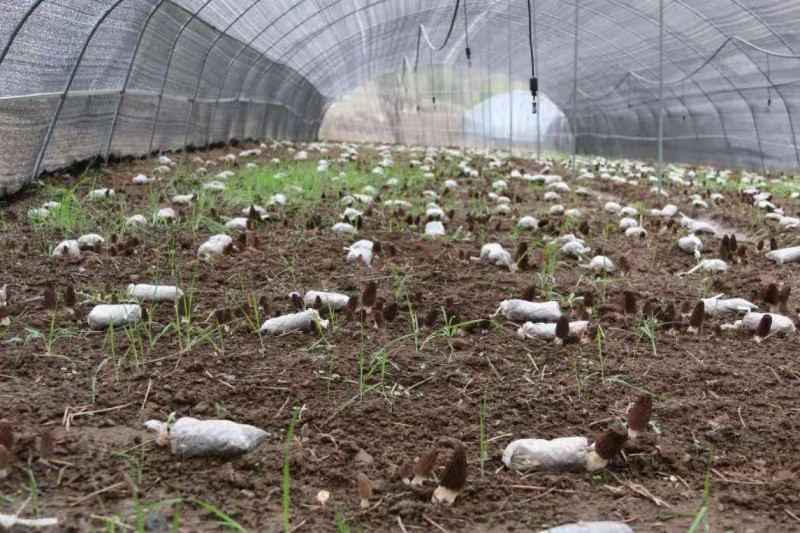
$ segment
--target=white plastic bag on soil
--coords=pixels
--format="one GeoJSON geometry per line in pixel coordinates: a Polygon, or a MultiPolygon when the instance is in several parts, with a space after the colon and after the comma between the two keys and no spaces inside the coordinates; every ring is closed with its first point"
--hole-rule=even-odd
{"type": "Polygon", "coordinates": [[[169,445],[173,453],[189,456],[195,456],[208,455],[226,457],[240,455],[254,449],[267,436],[266,432],[256,427],[225,420],[200,420],[189,417],[184,417],[179,419],[169,427],[166,423],[155,420],[146,421],[145,428],[158,433],[156,442],[161,445],[169,445]]]}
{"type": "Polygon", "coordinates": [[[800,246],[796,246],[794,247],[778,249],[771,251],[766,254],[767,257],[779,264],[800,261],[800,246]]]}
{"type": "Polygon", "coordinates": [[[426,223],[424,231],[424,234],[428,236],[442,236],[446,235],[446,231],[444,226],[442,222],[435,220],[426,223]]]}
{"type": "Polygon", "coordinates": [[[504,249],[502,245],[498,243],[488,243],[482,246],[480,254],[480,259],[485,259],[497,266],[506,266],[512,271],[516,269],[516,266],[510,253],[504,249]]]}
{"type": "Polygon", "coordinates": [[[796,331],[796,327],[794,323],[790,318],[783,315],[772,313],[767,313],[749,312],[743,317],[741,322],[744,329],[749,332],[755,332],[762,318],[765,314],[769,314],[772,319],[771,327],[769,333],[774,334],[791,334],[796,331]]]}
{"type": "MultiPolygon", "coordinates": [[[[517,330],[517,334],[521,337],[526,338],[537,338],[545,340],[552,340],[556,338],[556,323],[537,323],[527,322],[517,330]]],[[[571,339],[579,339],[587,332],[589,321],[575,321],[569,323],[569,332],[568,337],[571,339]]]]}
{"type": "Polygon", "coordinates": [[[295,331],[310,331],[318,325],[322,328],[326,328],[329,321],[321,319],[318,311],[313,309],[308,309],[301,312],[285,315],[269,319],[262,324],[260,331],[272,334],[280,334],[295,331]]]}
{"type": "Polygon", "coordinates": [[[354,242],[350,247],[346,249],[348,251],[347,262],[352,263],[359,262],[359,257],[361,263],[366,266],[370,266],[373,256],[373,242],[365,239],[354,242]]]}
{"type": "Polygon", "coordinates": [[[74,256],[80,255],[80,248],[79,244],[77,240],[64,240],[55,247],[52,252],[52,256],[61,256],[65,255],[74,256]]]}
{"type": "Polygon", "coordinates": [[[502,461],[507,468],[519,471],[547,470],[556,471],[580,471],[585,470],[589,452],[588,440],[584,437],[564,437],[550,440],[533,438],[516,440],[510,443],[505,449],[502,456],[502,461]]]}
{"type": "Polygon", "coordinates": [[[717,316],[729,314],[743,313],[757,309],[756,305],[744,299],[740,298],[723,299],[719,297],[712,297],[703,299],[705,313],[710,316],[717,316]]]}
{"type": "Polygon", "coordinates": [[[223,234],[219,234],[211,237],[198,248],[198,256],[202,258],[208,258],[215,255],[220,255],[224,253],[226,247],[233,242],[232,238],[230,236],[223,234]]]}
{"type": "Polygon", "coordinates": [[[88,325],[93,329],[103,329],[112,325],[118,327],[136,324],[141,320],[142,314],[141,307],[136,304],[114,304],[110,305],[102,304],[94,307],[88,317],[88,325]]]}
{"type": "Polygon", "coordinates": [[[518,322],[556,322],[561,316],[560,306],[558,301],[538,302],[534,302],[518,299],[503,300],[498,309],[493,316],[500,314],[511,321],[518,322]]]}
{"type": "Polygon", "coordinates": [[[133,300],[141,302],[150,301],[166,301],[175,302],[179,297],[183,296],[183,291],[174,286],[141,284],[130,284],[127,288],[128,292],[133,300]]]}
{"type": "Polygon", "coordinates": [[[625,523],[608,521],[597,521],[593,522],[579,522],[570,524],[566,524],[541,531],[540,533],[634,533],[633,529],[625,523]]]}
{"type": "Polygon", "coordinates": [[[307,308],[313,307],[317,297],[319,297],[325,309],[330,308],[335,311],[339,311],[346,308],[350,297],[344,294],[331,292],[309,291],[304,295],[304,303],[307,308]]]}

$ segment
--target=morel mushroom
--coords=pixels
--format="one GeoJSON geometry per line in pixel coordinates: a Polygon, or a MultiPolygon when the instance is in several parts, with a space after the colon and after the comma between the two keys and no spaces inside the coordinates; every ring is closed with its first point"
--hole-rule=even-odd
{"type": "Polygon", "coordinates": [[[438,456],[438,450],[432,449],[424,454],[415,464],[413,472],[414,476],[410,483],[411,486],[421,486],[426,479],[430,478],[438,456]]]}
{"type": "Polygon", "coordinates": [[[363,509],[369,508],[370,504],[369,500],[372,498],[372,490],[370,481],[368,477],[363,473],[359,473],[357,476],[358,493],[360,500],[360,507],[363,509]]]}
{"type": "Polygon", "coordinates": [[[452,456],[432,497],[432,503],[442,503],[450,505],[454,503],[457,497],[459,492],[465,485],[467,476],[467,465],[466,454],[463,445],[456,441],[451,442],[453,450],[452,456]]]}
{"type": "Polygon", "coordinates": [[[620,424],[616,424],[596,437],[594,449],[590,451],[587,458],[586,469],[589,471],[595,471],[606,467],[609,461],[615,457],[622,449],[628,437],[627,431],[622,428],[620,424]]]}
{"type": "Polygon", "coordinates": [[[754,338],[755,342],[759,343],[763,341],[769,333],[771,329],[772,325],[772,316],[768,314],[764,314],[758,324],[754,338]]]}
{"type": "Polygon", "coordinates": [[[704,307],[704,303],[701,299],[695,306],[690,318],[690,323],[688,329],[689,333],[697,334],[702,326],[704,319],[705,311],[704,307]]]}
{"type": "Polygon", "coordinates": [[[652,411],[652,398],[648,395],[642,394],[636,401],[630,410],[627,415],[628,439],[636,439],[640,433],[646,431],[649,423],[652,411]]]}

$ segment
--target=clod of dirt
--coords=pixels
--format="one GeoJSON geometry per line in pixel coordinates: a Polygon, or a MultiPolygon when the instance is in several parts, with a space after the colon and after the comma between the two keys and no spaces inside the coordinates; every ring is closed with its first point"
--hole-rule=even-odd
{"type": "Polygon", "coordinates": [[[102,304],[94,307],[88,317],[88,324],[91,329],[103,329],[112,325],[118,327],[136,324],[142,319],[142,310],[140,306],[135,304],[102,304]]]}
{"type": "Polygon", "coordinates": [[[328,320],[321,320],[318,310],[312,309],[307,310],[270,319],[264,322],[260,329],[262,332],[266,332],[270,334],[281,334],[293,331],[310,331],[318,327],[322,328],[326,328],[328,324],[328,320]]]}
{"type": "Polygon", "coordinates": [[[200,420],[189,417],[184,417],[179,419],[171,425],[155,420],[145,422],[145,428],[158,433],[156,442],[161,445],[169,445],[173,453],[185,456],[196,456],[207,455],[227,457],[243,454],[253,449],[261,443],[267,435],[265,431],[253,426],[226,420],[200,420]]]}

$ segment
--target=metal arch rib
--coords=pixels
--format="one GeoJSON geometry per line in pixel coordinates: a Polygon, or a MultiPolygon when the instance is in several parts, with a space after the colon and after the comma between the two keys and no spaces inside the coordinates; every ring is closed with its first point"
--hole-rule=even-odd
{"type": "Polygon", "coordinates": [[[104,161],[108,162],[110,155],[111,148],[118,121],[119,116],[124,98],[127,92],[129,82],[134,64],[146,30],[152,18],[166,0],[159,0],[150,12],[145,20],[139,33],[135,47],[128,66],[121,91],[114,114],[104,154],[104,161]]]}
{"type": "MultiPolygon", "coordinates": [[[[253,43],[264,34],[285,16],[292,12],[296,8],[304,4],[305,0],[300,0],[258,32],[246,45],[237,52],[229,62],[224,76],[220,85],[216,100],[211,115],[205,141],[206,145],[210,142],[211,132],[222,95],[233,65],[241,54],[246,50],[250,48],[253,43]]],[[[256,62],[263,58],[266,58],[267,51],[271,50],[273,45],[270,45],[263,53],[256,55],[255,59],[247,66],[247,73],[242,81],[245,82],[250,70],[256,62]]],[[[342,2],[344,0],[336,0],[331,4],[325,7],[326,10],[342,2]]],[[[243,87],[241,87],[238,98],[241,98],[243,87]]]]}
{"type": "Polygon", "coordinates": [[[187,113],[182,145],[185,150],[186,144],[187,146],[189,125],[194,108],[195,102],[207,63],[210,54],[216,44],[222,37],[226,36],[229,29],[235,24],[253,8],[262,1],[260,0],[253,0],[253,2],[237,16],[222,30],[218,34],[210,44],[205,54],[192,95],[187,113]]]}
{"type": "Polygon", "coordinates": [[[4,47],[0,53],[0,64],[1,66],[5,58],[16,38],[16,37],[21,29],[26,23],[28,19],[33,13],[45,0],[34,0],[23,15],[12,31],[4,47]]]}
{"type": "Polygon", "coordinates": [[[71,71],[66,84],[60,96],[56,109],[50,122],[44,139],[39,151],[29,179],[28,184],[32,183],[37,176],[53,133],[56,124],[59,118],[65,102],[66,96],[70,89],[84,55],[92,38],[100,26],[116,7],[126,0],[116,0],[97,20],[86,38],[82,46],[71,71]]]}
{"type": "Polygon", "coordinates": [[[149,157],[152,152],[154,139],[163,99],[163,91],[165,90],[166,84],[168,78],[172,60],[178,42],[183,33],[190,23],[194,21],[198,16],[213,0],[205,0],[201,7],[188,18],[183,24],[177,33],[169,52],[159,94],[157,106],[153,119],[148,147],[147,156],[149,157]]]}

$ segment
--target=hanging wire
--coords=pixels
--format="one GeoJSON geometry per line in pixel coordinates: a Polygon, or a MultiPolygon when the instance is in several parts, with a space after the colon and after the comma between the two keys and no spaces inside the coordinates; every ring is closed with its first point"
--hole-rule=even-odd
{"type": "Polygon", "coordinates": [[[533,42],[533,24],[532,17],[531,0],[527,0],[528,30],[528,36],[530,56],[531,66],[531,76],[529,82],[529,86],[532,97],[532,113],[537,114],[537,108],[538,80],[536,76],[535,65],[535,58],[533,42]]]}
{"type": "Polygon", "coordinates": [[[771,86],[770,61],[770,55],[768,54],[766,55],[767,63],[767,77],[768,81],[767,88],[767,97],[768,95],[767,103],[767,107],[770,108],[771,106],[771,86]]]}
{"type": "Polygon", "coordinates": [[[468,63],[468,67],[472,67],[471,58],[471,49],[469,44],[468,25],[467,0],[464,0],[464,18],[465,40],[465,47],[466,45],[465,51],[468,63]]]}

